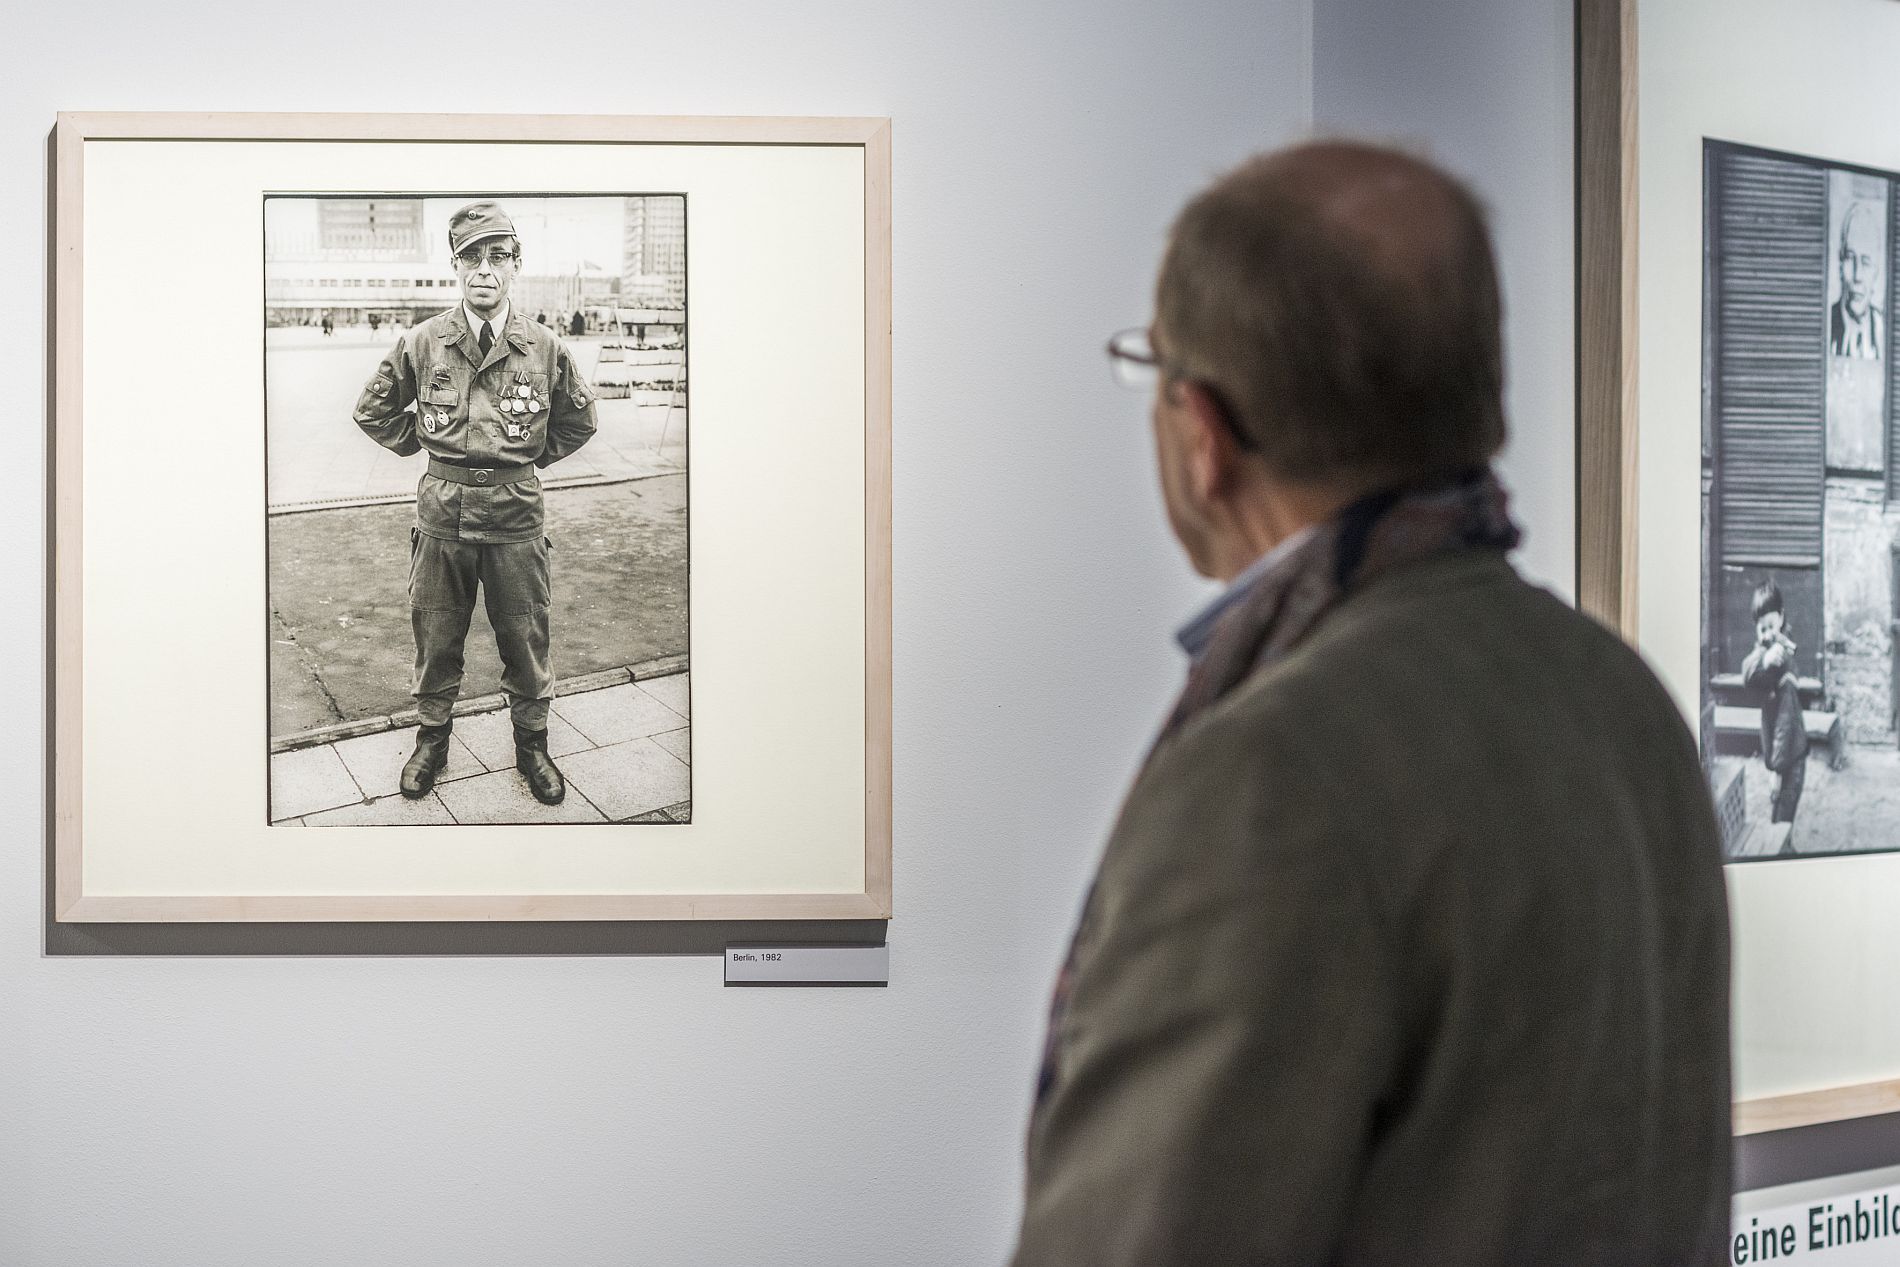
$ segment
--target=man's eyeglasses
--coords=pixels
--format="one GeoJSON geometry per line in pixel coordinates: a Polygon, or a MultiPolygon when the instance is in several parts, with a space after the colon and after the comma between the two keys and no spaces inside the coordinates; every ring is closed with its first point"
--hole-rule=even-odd
{"type": "Polygon", "coordinates": [[[492,268],[499,268],[507,264],[511,264],[518,258],[513,248],[492,247],[490,248],[470,248],[456,254],[455,259],[458,266],[467,269],[479,268],[485,263],[492,268]]]}
{"type": "Polygon", "coordinates": [[[1165,367],[1154,349],[1148,330],[1136,328],[1117,332],[1108,340],[1107,351],[1116,380],[1122,386],[1138,390],[1148,390],[1157,386],[1165,367]]]}
{"type": "Polygon", "coordinates": [[[1116,380],[1125,387],[1146,391],[1156,388],[1164,377],[1193,382],[1213,404],[1238,447],[1245,452],[1257,452],[1256,444],[1239,424],[1238,418],[1222,391],[1206,380],[1192,377],[1155,352],[1148,330],[1137,328],[1118,332],[1108,340],[1107,351],[1116,380]]]}

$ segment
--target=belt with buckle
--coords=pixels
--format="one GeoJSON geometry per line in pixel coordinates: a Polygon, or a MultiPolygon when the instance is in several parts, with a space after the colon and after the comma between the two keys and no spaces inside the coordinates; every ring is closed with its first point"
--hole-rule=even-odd
{"type": "Polygon", "coordinates": [[[457,464],[431,457],[428,464],[428,474],[455,483],[477,486],[493,486],[513,484],[528,480],[536,474],[532,464],[483,468],[457,464]]]}

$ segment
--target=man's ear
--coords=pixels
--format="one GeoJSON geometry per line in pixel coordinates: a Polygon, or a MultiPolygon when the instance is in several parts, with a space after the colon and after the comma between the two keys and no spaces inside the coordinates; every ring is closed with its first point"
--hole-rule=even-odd
{"type": "Polygon", "coordinates": [[[1213,499],[1226,492],[1235,478],[1241,451],[1232,427],[1223,409],[1211,393],[1198,383],[1184,381],[1175,385],[1181,396],[1187,470],[1195,494],[1203,500],[1213,499]]]}

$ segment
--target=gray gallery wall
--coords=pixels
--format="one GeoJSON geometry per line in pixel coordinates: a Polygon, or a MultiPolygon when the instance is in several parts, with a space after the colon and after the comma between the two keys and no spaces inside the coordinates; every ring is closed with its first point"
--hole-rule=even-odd
{"type": "Polygon", "coordinates": [[[1512,438],[1501,466],[1527,537],[1518,559],[1525,570],[1568,597],[1574,592],[1573,30],[1570,0],[1313,0],[1313,109],[1317,130],[1377,135],[1414,144],[1470,180],[1491,211],[1505,285],[1508,399],[1512,438]]]}
{"type": "MultiPolygon", "coordinates": [[[[10,250],[11,301],[1,305],[8,495],[1,501],[0,712],[0,1262],[10,1267],[253,1267],[258,1264],[971,1264],[999,1258],[1016,1215],[1020,1141],[1047,988],[1105,822],[1179,670],[1166,638],[1201,590],[1181,574],[1150,485],[1143,405],[1112,387],[1100,349],[1107,332],[1146,320],[1148,275],[1169,213],[1200,181],[1253,148],[1300,133],[1311,111],[1307,2],[887,4],[845,2],[567,5],[208,4],[169,10],[80,0],[8,8],[8,72],[0,83],[0,241],[10,250]],[[41,922],[45,141],[57,109],[887,114],[895,118],[896,897],[889,990],[722,992],[714,958],[45,956],[41,922]]],[[[176,343],[177,380],[217,391],[221,354],[164,323],[164,290],[191,267],[156,245],[123,313],[176,343]]],[[[169,539],[151,525],[152,567],[218,567],[217,543],[169,539]]],[[[259,683],[172,683],[179,743],[190,743],[196,699],[259,683]]]]}

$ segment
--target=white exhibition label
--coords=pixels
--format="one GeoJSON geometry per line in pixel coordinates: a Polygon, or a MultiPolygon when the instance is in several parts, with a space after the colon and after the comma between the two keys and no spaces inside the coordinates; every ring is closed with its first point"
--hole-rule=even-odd
{"type": "Polygon", "coordinates": [[[1735,1199],[1727,1262],[1736,1265],[1794,1260],[1839,1267],[1900,1262],[1900,1167],[1896,1167],[1739,1194],[1735,1199]]]}
{"type": "Polygon", "coordinates": [[[889,984],[889,946],[885,944],[840,946],[729,946],[725,961],[725,984],[889,984]]]}

